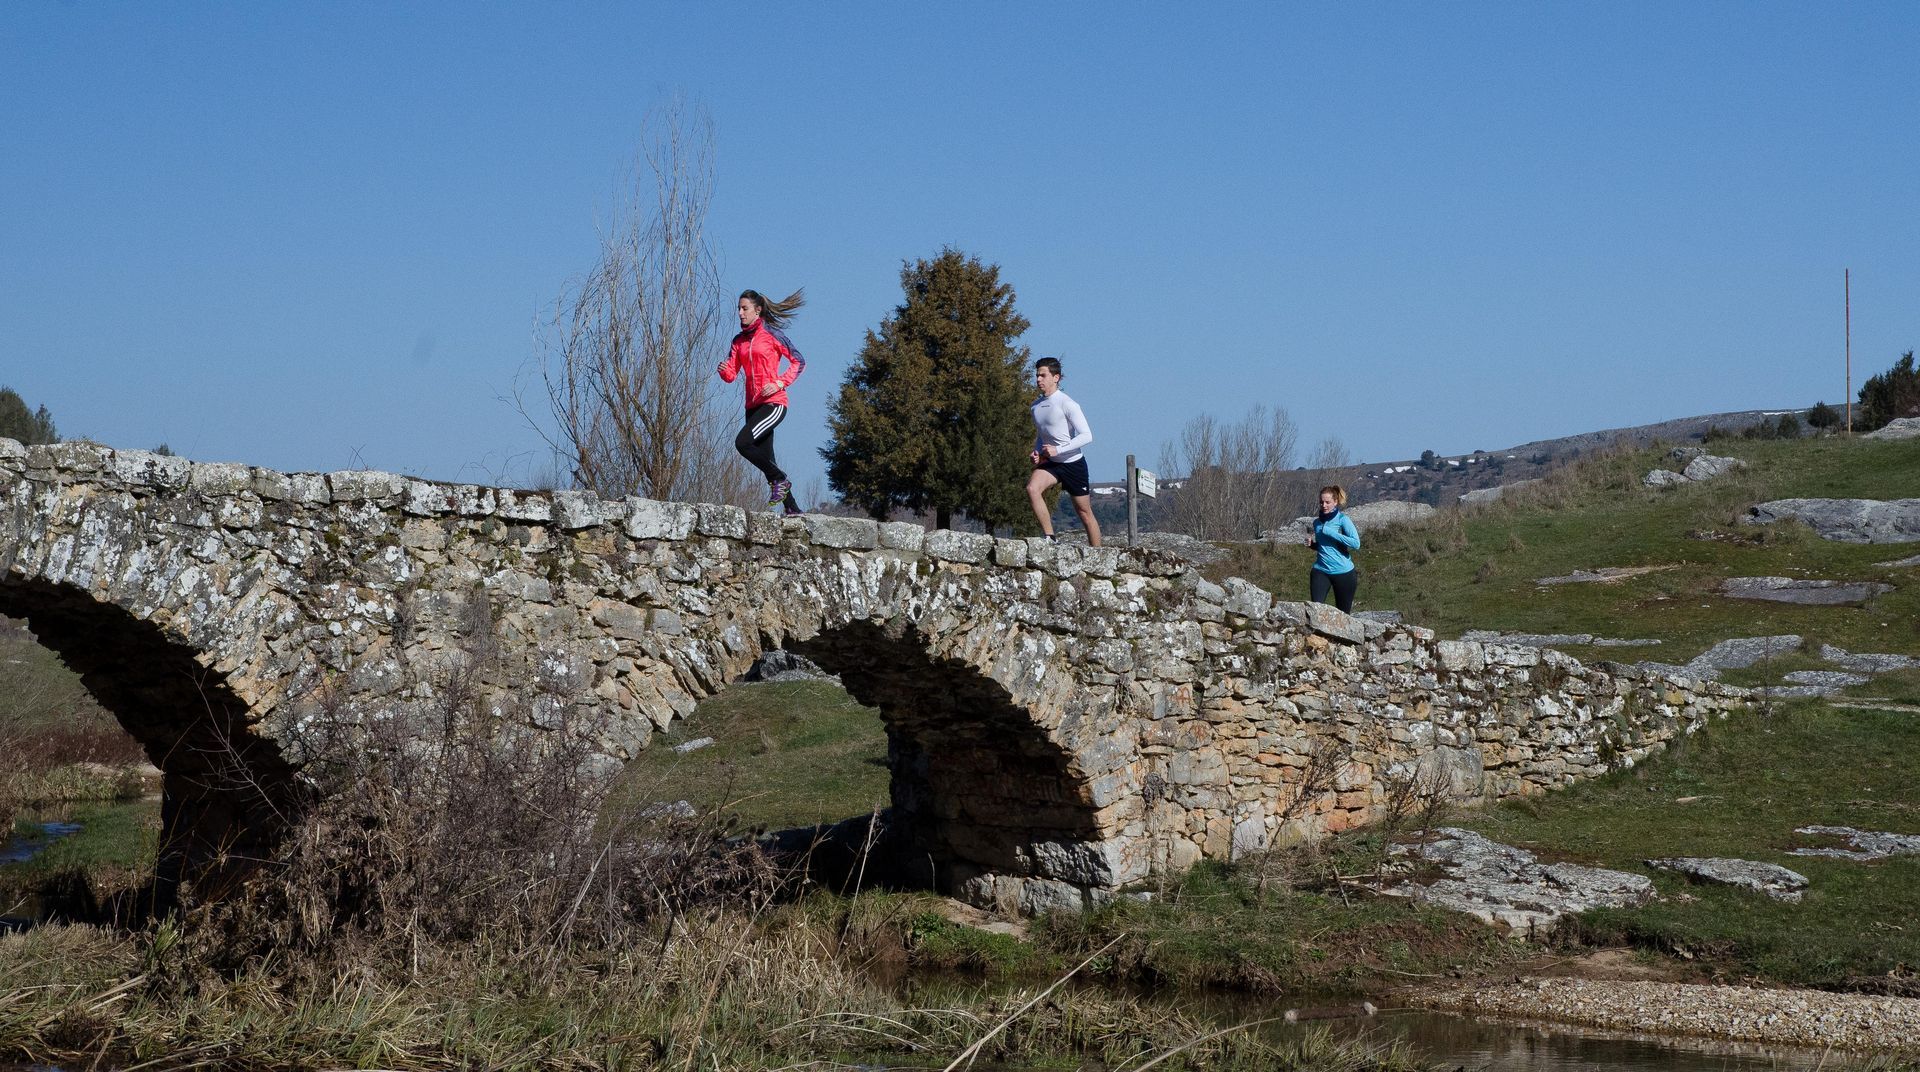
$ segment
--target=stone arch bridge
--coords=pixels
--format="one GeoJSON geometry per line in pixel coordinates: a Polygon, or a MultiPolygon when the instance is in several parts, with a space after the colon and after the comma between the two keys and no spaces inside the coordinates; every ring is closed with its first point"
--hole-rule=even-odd
{"type": "Polygon", "coordinates": [[[762,651],[785,647],[839,674],[853,697],[880,710],[890,741],[895,828],[908,830],[936,885],[974,902],[1027,911],[1087,903],[1152,873],[1355,825],[1376,816],[1416,776],[1463,800],[1535,793],[1636,759],[1742,703],[1738,689],[1583,664],[1553,651],[1440,640],[1423,628],[1358,621],[1327,607],[1280,601],[1246,581],[1208,582],[1186,561],[1148,550],[1096,549],[828,516],[784,518],[727,507],[433,483],[372,471],[289,474],[73,442],[28,448],[0,439],[0,613],[20,617],[73,667],[166,773],[163,857],[189,870],[221,849],[257,847],[282,824],[319,747],[304,727],[344,691],[361,713],[402,702],[402,664],[455,656],[477,631],[498,654],[481,685],[531,735],[590,711],[594,753],[609,767],[647,747],[651,736],[745,673],[762,651]]]}

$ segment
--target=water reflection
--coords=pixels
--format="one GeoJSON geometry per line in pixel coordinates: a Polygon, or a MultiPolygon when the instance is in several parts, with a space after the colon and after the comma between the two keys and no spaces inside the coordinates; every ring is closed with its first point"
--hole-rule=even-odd
{"type": "Polygon", "coordinates": [[[1689,1037],[1656,1037],[1573,1026],[1469,1018],[1457,1014],[1411,1009],[1384,1009],[1377,1016],[1277,1027],[1269,1033],[1276,1038],[1314,1028],[1329,1030],[1337,1039],[1383,1045],[1402,1040],[1424,1059],[1442,1067],[1507,1072],[1723,1072],[1846,1068],[1850,1061],[1867,1062],[1870,1058],[1844,1058],[1822,1052],[1689,1037]]]}
{"type": "Polygon", "coordinates": [[[24,863],[55,842],[82,830],[82,824],[75,822],[51,822],[26,823],[27,829],[0,843],[0,864],[24,863]]]}

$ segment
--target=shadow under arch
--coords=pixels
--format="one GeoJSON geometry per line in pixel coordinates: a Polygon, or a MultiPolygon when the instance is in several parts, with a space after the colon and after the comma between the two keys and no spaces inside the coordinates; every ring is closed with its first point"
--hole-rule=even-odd
{"type": "Polygon", "coordinates": [[[1103,876],[1087,873],[1085,847],[1102,839],[1088,779],[1078,768],[1073,755],[1045,731],[1029,710],[1013,701],[1006,688],[970,665],[929,655],[929,642],[906,622],[882,624],[864,621],[826,627],[808,639],[787,638],[780,646],[839,676],[847,692],[860,704],[878,709],[888,738],[891,810],[883,852],[891,882],[984,898],[977,881],[996,877],[1052,880],[1082,886],[1107,884],[1103,876]]]}
{"type": "Polygon", "coordinates": [[[41,644],[58,654],[163,773],[162,834],[151,896],[156,911],[172,907],[182,881],[194,881],[215,896],[266,858],[293,816],[302,796],[293,770],[276,745],[253,731],[248,722],[249,706],[228,687],[224,676],[199,663],[194,650],[154,625],[75,587],[38,580],[0,580],[0,614],[24,620],[41,644]]]}

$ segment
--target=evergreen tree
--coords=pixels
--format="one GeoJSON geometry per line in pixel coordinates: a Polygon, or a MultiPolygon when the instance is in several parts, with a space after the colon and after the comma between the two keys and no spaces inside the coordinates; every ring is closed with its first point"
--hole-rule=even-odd
{"type": "Polygon", "coordinates": [[[1860,411],[1855,430],[1862,432],[1873,431],[1898,418],[1920,416],[1920,370],[1915,370],[1915,351],[1909,350],[1888,370],[1867,380],[1858,394],[1860,411]]]}
{"type": "Polygon", "coordinates": [[[1806,421],[1808,425],[1817,429],[1824,429],[1834,427],[1842,423],[1842,415],[1837,409],[1820,400],[1809,412],[1806,421]]]}
{"type": "Polygon", "coordinates": [[[58,438],[53,420],[44,404],[31,413],[19,394],[9,387],[0,387],[0,437],[16,440],[25,445],[31,445],[57,442],[58,438]]]}
{"type": "Polygon", "coordinates": [[[1014,288],[1000,281],[998,268],[949,247],[935,258],[903,265],[900,280],[905,300],[874,330],[868,331],[858,360],[847,370],[838,396],[830,405],[831,442],[821,452],[828,464],[828,479],[844,500],[883,520],[895,507],[934,511],[938,527],[949,527],[956,511],[990,527],[1033,528],[1024,492],[1033,435],[1026,384],[1030,350],[1015,342],[1031,324],[1014,309],[1014,288]]]}

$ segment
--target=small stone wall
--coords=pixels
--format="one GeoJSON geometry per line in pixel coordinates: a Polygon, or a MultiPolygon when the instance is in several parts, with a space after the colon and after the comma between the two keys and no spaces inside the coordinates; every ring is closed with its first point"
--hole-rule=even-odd
{"type": "Polygon", "coordinates": [[[1366,823],[1410,784],[1439,785],[1456,801],[1540,792],[1635,760],[1744,703],[1741,689],[1579,662],[1550,650],[1439,640],[1422,628],[1364,622],[1323,606],[1280,601],[1248,582],[1209,583],[1186,560],[1155,551],[1084,548],[826,516],[785,519],[731,507],[440,484],[373,472],[291,474],[70,443],[28,449],[0,439],[0,613],[21,616],[75,667],[168,774],[168,839],[182,865],[267,841],[299,800],[305,772],[354,735],[311,733],[316,721],[390,719],[431,699],[434,675],[467,674],[503,724],[526,740],[586,727],[597,764],[610,770],[648,746],[653,734],[744,675],[762,651],[786,647],[839,675],[854,698],[880,709],[890,740],[895,821],[934,884],[974,901],[1027,911],[1086,903],[1160,870],[1366,823]]]}

